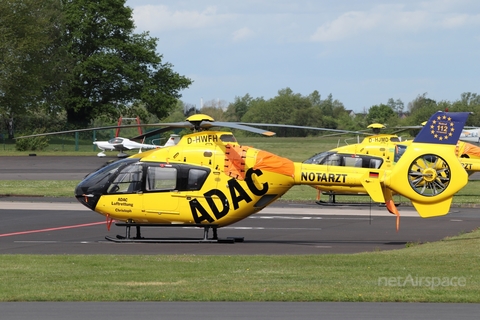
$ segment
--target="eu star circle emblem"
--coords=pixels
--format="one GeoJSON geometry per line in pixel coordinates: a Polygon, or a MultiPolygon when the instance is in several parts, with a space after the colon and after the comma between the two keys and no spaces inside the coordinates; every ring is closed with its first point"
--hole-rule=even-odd
{"type": "Polygon", "coordinates": [[[439,141],[443,141],[447,140],[451,137],[452,137],[454,130],[455,132],[455,127],[454,123],[450,117],[446,115],[439,115],[433,120],[431,125],[430,128],[430,133],[434,139],[438,140],[439,141]]]}

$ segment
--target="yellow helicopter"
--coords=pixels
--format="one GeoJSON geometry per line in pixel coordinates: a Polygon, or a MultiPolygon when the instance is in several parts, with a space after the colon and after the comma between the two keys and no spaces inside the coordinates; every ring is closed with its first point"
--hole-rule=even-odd
{"type": "MultiPolygon", "coordinates": [[[[203,238],[192,240],[196,242],[216,242],[224,240],[218,238],[217,229],[237,222],[261,210],[283,195],[294,185],[305,185],[331,187],[338,186],[353,188],[363,188],[375,202],[385,203],[388,211],[396,215],[398,229],[399,215],[392,198],[394,194],[400,194],[411,200],[415,208],[422,217],[442,216],[448,213],[453,195],[467,184],[469,177],[455,154],[456,143],[469,113],[456,113],[438,112],[431,117],[426,125],[393,166],[387,169],[381,166],[342,166],[332,163],[299,163],[256,148],[239,145],[231,132],[207,130],[216,127],[226,127],[247,130],[270,136],[275,133],[236,123],[216,122],[207,115],[197,114],[180,123],[157,124],[166,127],[189,127],[195,132],[183,136],[177,145],[149,151],[112,163],[87,176],[75,189],[75,197],[88,208],[105,216],[109,225],[115,220],[117,225],[126,227],[126,235],[106,238],[118,242],[159,242],[168,240],[142,238],[140,228],[144,226],[194,226],[204,228],[203,238]],[[137,231],[135,237],[130,234],[130,227],[136,227],[137,231]],[[209,229],[213,229],[213,237],[209,238],[209,229]]],[[[229,241],[242,241],[238,238],[229,241]]]]}
{"type": "MultiPolygon", "coordinates": [[[[396,134],[380,134],[381,130],[386,128],[384,124],[374,123],[366,127],[372,130],[372,134],[368,134],[363,131],[354,131],[331,129],[291,125],[263,124],[259,126],[278,127],[283,127],[337,132],[341,134],[346,134],[369,135],[360,142],[339,147],[323,152],[319,153],[304,161],[304,163],[352,167],[377,168],[381,168],[387,170],[391,170],[398,160],[403,154],[408,146],[412,143],[412,140],[404,140],[396,134]]],[[[318,190],[317,200],[317,204],[326,205],[336,204],[336,195],[368,195],[367,191],[361,186],[354,186],[332,185],[320,184],[312,187],[318,190]],[[321,194],[328,195],[328,201],[320,201],[321,194]]],[[[480,172],[480,147],[460,140],[456,143],[455,153],[466,171],[470,175],[476,172],[480,172]]],[[[402,127],[398,132],[410,129],[420,129],[426,124],[426,120],[421,126],[402,127]]],[[[252,123],[241,123],[247,125],[260,125],[252,123]]],[[[420,162],[418,166],[426,167],[424,163],[420,162]]],[[[427,184],[425,188],[430,188],[427,184]]],[[[436,163],[437,166],[442,164],[436,163]]],[[[327,135],[330,136],[339,134],[327,135]]]]}
{"type": "MultiPolygon", "coordinates": [[[[341,166],[371,167],[380,168],[387,170],[391,170],[396,164],[407,148],[412,142],[412,140],[404,141],[398,136],[394,134],[380,134],[380,130],[386,127],[381,124],[375,123],[367,127],[373,129],[374,135],[366,137],[360,143],[347,145],[335,148],[331,150],[317,154],[303,162],[315,164],[333,164],[341,166]]],[[[480,147],[460,140],[456,143],[455,153],[462,165],[469,175],[480,171],[480,147]]],[[[318,191],[317,204],[330,204],[335,203],[335,195],[367,194],[366,190],[362,187],[326,186],[320,185],[315,187],[318,191]],[[329,199],[327,203],[319,200],[322,193],[328,195],[329,199]]],[[[426,163],[421,162],[416,165],[422,168],[426,166],[441,166],[443,164],[430,162],[426,163]]],[[[432,191],[435,184],[429,185],[425,183],[425,187],[432,191]]],[[[440,171],[441,167],[435,168],[440,171]]]]}

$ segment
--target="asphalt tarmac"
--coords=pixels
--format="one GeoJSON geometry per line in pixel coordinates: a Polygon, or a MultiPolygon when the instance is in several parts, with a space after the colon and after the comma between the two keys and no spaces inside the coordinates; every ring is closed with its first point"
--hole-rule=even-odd
{"type": "MultiPolygon", "coordinates": [[[[324,207],[316,205],[275,204],[250,217],[230,226],[219,229],[219,238],[244,237],[244,242],[232,243],[115,243],[105,240],[105,236],[125,235],[125,228],[112,225],[108,232],[105,218],[75,202],[56,201],[30,202],[21,199],[1,198],[0,203],[0,214],[3,222],[0,226],[0,253],[21,254],[203,254],[211,255],[298,254],[354,253],[405,248],[407,244],[430,242],[469,231],[480,226],[480,216],[475,209],[453,209],[449,215],[430,219],[422,219],[410,208],[401,208],[400,230],[396,232],[394,216],[387,213],[386,209],[376,207],[338,208],[324,207]]],[[[142,236],[151,238],[182,239],[202,238],[204,229],[192,228],[165,228],[142,228],[142,236]]]]}
{"type": "MultiPolygon", "coordinates": [[[[104,217],[84,207],[73,198],[0,197],[0,213],[3,222],[0,226],[0,253],[71,254],[229,254],[304,254],[351,253],[405,248],[406,244],[429,242],[470,231],[480,226],[480,216],[475,208],[452,208],[449,215],[428,219],[421,219],[411,207],[399,207],[401,215],[400,230],[396,232],[395,217],[379,206],[342,206],[338,207],[320,206],[314,203],[305,205],[277,202],[258,213],[233,225],[219,229],[219,237],[244,237],[244,242],[231,244],[185,243],[163,243],[159,244],[143,243],[128,244],[114,243],[105,240],[105,236],[125,235],[125,228],[113,225],[108,232],[104,217]]],[[[69,157],[43,156],[17,156],[13,157],[0,157],[0,172],[2,179],[9,180],[81,180],[84,176],[111,161],[116,161],[115,157],[99,158],[95,156],[69,157]]],[[[160,238],[202,238],[203,229],[181,228],[142,228],[142,236],[160,238]]]]}
{"type": "Polygon", "coordinates": [[[110,157],[100,158],[93,155],[91,156],[15,156],[0,157],[0,175],[2,180],[81,180],[89,173],[100,167],[109,161],[116,161],[117,157],[110,157]]]}
{"type": "Polygon", "coordinates": [[[25,319],[46,320],[78,320],[93,319],[110,320],[133,319],[150,320],[165,319],[200,320],[198,319],[219,320],[231,319],[242,320],[262,319],[269,320],[314,319],[329,320],[345,319],[368,320],[452,320],[464,320],[477,319],[480,311],[480,306],[475,304],[462,304],[397,303],[376,303],[302,302],[162,302],[44,302],[19,303],[0,303],[1,320],[21,320],[25,319]]]}

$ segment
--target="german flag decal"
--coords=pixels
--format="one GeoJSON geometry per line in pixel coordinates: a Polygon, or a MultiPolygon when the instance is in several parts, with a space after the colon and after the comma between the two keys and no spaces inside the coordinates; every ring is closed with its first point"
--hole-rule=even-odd
{"type": "Polygon", "coordinates": [[[377,172],[370,172],[369,175],[370,178],[379,178],[379,173],[377,172]]]}

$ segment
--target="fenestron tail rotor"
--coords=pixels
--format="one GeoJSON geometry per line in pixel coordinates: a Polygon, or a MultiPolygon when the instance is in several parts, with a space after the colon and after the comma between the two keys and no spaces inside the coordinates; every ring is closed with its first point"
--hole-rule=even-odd
{"type": "Polygon", "coordinates": [[[436,155],[430,154],[426,154],[415,159],[410,165],[408,173],[410,185],[414,191],[423,196],[435,196],[443,192],[447,188],[451,178],[451,172],[449,164],[442,158],[436,155]]]}

